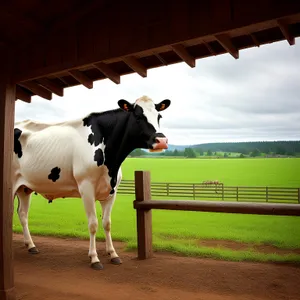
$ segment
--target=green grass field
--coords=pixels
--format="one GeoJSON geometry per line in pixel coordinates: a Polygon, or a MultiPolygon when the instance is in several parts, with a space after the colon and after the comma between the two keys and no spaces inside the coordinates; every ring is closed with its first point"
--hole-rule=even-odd
{"type": "Polygon", "coordinates": [[[163,182],[189,182],[193,183],[200,182],[204,180],[218,180],[226,185],[230,185],[235,186],[239,185],[250,186],[271,186],[294,187],[300,187],[300,159],[296,158],[276,159],[277,158],[267,159],[260,158],[246,159],[172,159],[160,159],[132,158],[125,161],[122,168],[123,172],[123,179],[134,179],[134,170],[147,170],[151,171],[151,175],[152,181],[163,182]]]}
{"type": "MultiPolygon", "coordinates": [[[[166,251],[188,255],[230,260],[278,261],[291,262],[300,262],[300,253],[291,252],[287,254],[267,253],[258,252],[254,245],[265,244],[284,249],[300,249],[300,217],[242,215],[176,211],[157,211],[153,210],[153,237],[155,250],[166,251]],[[226,240],[247,243],[248,246],[239,251],[221,247],[209,247],[199,243],[206,240],[226,240]]],[[[149,170],[153,181],[180,182],[197,182],[209,179],[217,179],[227,185],[270,186],[283,186],[300,187],[300,159],[217,159],[213,160],[181,159],[135,159],[126,159],[123,166],[123,179],[134,179],[134,170],[149,170]]],[[[79,237],[88,239],[87,221],[81,199],[59,199],[50,204],[43,198],[33,195],[30,213],[29,224],[32,234],[79,237]]],[[[112,234],[113,240],[127,241],[128,249],[136,249],[136,232],[135,211],[133,207],[133,196],[119,195],[112,212],[112,234]]],[[[14,232],[21,232],[21,227],[15,211],[14,216],[14,232]]],[[[97,236],[99,241],[104,239],[103,230],[100,224],[97,236]]],[[[101,206],[97,204],[98,217],[101,213],[101,206]]],[[[17,201],[15,201],[15,210],[16,212],[17,201]]]]}

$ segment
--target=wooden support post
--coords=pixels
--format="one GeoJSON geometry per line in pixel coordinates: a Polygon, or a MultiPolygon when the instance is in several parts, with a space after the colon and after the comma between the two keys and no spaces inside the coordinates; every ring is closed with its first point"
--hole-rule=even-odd
{"type": "Polygon", "coordinates": [[[6,69],[0,74],[0,300],[12,300],[16,299],[14,285],[13,252],[12,242],[13,200],[11,173],[11,167],[13,148],[13,139],[14,117],[16,90],[15,84],[10,84],[6,69]]]}
{"type": "MultiPolygon", "coordinates": [[[[152,257],[153,253],[152,244],[152,213],[151,209],[148,210],[138,209],[136,210],[137,226],[137,232],[138,254],[138,259],[146,259],[152,257]]],[[[150,172],[146,171],[135,171],[135,194],[137,202],[145,202],[151,200],[151,185],[150,172]]]]}

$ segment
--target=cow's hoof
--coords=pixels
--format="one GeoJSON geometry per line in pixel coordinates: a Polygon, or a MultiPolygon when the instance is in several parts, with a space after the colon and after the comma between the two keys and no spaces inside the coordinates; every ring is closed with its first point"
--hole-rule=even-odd
{"type": "Polygon", "coordinates": [[[119,265],[123,263],[122,262],[120,258],[118,257],[113,258],[111,259],[111,263],[115,265],[119,265]]]}
{"type": "Polygon", "coordinates": [[[28,249],[28,252],[31,254],[38,254],[39,252],[39,250],[35,247],[31,247],[33,248],[28,249]]]}
{"type": "Polygon", "coordinates": [[[102,264],[100,262],[96,262],[91,264],[91,268],[95,270],[102,270],[104,268],[102,264]]]}

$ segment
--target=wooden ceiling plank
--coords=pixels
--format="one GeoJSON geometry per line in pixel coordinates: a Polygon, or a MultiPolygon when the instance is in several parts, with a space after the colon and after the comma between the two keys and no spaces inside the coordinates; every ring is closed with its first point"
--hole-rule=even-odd
{"type": "Polygon", "coordinates": [[[100,11],[106,5],[106,1],[101,1],[97,0],[99,1],[89,1],[89,3],[85,3],[84,5],[80,4],[70,10],[68,14],[65,14],[58,19],[54,21],[50,28],[49,32],[53,33],[54,31],[61,30],[67,26],[71,23],[73,24],[90,13],[96,10],[100,11]]]}
{"type": "Polygon", "coordinates": [[[176,44],[171,46],[173,51],[184,61],[192,68],[194,68],[196,64],[195,58],[190,55],[190,54],[183,45],[179,44],[176,44]]]}
{"type": "MultiPolygon", "coordinates": [[[[46,75],[53,75],[63,71],[75,69],[95,63],[128,56],[140,55],[145,51],[157,51],[161,48],[187,40],[210,38],[219,32],[234,34],[240,32],[237,36],[245,35],[251,32],[270,29],[274,28],[274,22],[280,15],[285,16],[289,16],[289,21],[296,25],[300,18],[300,2],[296,1],[291,4],[283,4],[289,2],[284,2],[280,5],[274,5],[274,11],[263,5],[262,9],[256,14],[252,14],[253,6],[249,1],[242,5],[237,1],[231,1],[233,11],[238,13],[238,9],[242,9],[242,14],[226,21],[221,21],[214,17],[208,17],[205,10],[201,11],[202,2],[198,1],[192,2],[188,0],[188,4],[192,10],[189,18],[189,23],[194,25],[185,30],[179,31],[170,31],[169,26],[157,26],[151,27],[148,23],[154,18],[151,10],[145,11],[142,19],[145,20],[144,30],[134,30],[138,25],[134,22],[134,18],[130,18],[127,25],[120,31],[122,24],[119,20],[112,21],[110,16],[114,14],[113,8],[109,7],[101,12],[105,18],[100,22],[99,16],[91,15],[90,22],[85,22],[81,21],[78,25],[81,33],[88,32],[93,24],[94,26],[93,34],[84,34],[84,40],[78,35],[78,44],[84,49],[88,48],[94,50],[88,51],[77,51],[77,58],[71,61],[62,60],[62,56],[68,56],[68,52],[64,50],[68,48],[67,39],[63,38],[67,35],[68,31],[62,32],[62,38],[57,48],[57,44],[55,35],[45,35],[45,41],[42,43],[35,43],[35,47],[28,47],[27,52],[18,52],[18,61],[13,79],[16,82],[43,77],[46,75]],[[41,53],[40,62],[47,61],[47,57],[58,48],[57,54],[49,63],[34,66],[27,68],[28,61],[33,61],[37,51],[41,53]],[[125,47],[109,47],[110,43],[117,38],[117,34],[123,34],[130,43],[125,47]],[[145,36],[145,32],[149,32],[149,39],[145,36]],[[105,45],[98,51],[99,45],[105,45]],[[199,26],[201,22],[206,26],[199,26]],[[103,32],[108,32],[111,34],[103,34],[103,32]],[[199,22],[203,17],[203,21],[199,22]]],[[[157,20],[163,23],[169,24],[165,17],[168,14],[168,21],[171,13],[178,14],[170,11],[168,5],[163,5],[161,13],[157,16],[157,20]]],[[[136,6],[131,1],[126,6],[126,11],[133,11],[136,6]]],[[[264,43],[271,41],[272,34],[261,41],[264,43]]],[[[75,31],[79,28],[70,24],[70,28],[75,31]]],[[[277,35],[282,37],[280,30],[278,30],[277,35]]],[[[114,1],[112,5],[117,5],[114,1]]],[[[70,52],[74,52],[73,47],[70,52]]],[[[295,31],[298,37],[299,34],[295,31]]]]}
{"type": "Polygon", "coordinates": [[[133,71],[137,72],[140,76],[144,78],[147,77],[147,68],[139,62],[136,58],[132,56],[127,56],[129,57],[124,57],[123,60],[133,71]]]}
{"type": "Polygon", "coordinates": [[[288,28],[288,26],[284,19],[280,19],[276,21],[282,33],[287,41],[288,41],[289,45],[295,45],[295,38],[291,33],[288,28]]]}
{"type": "Polygon", "coordinates": [[[86,88],[91,89],[93,88],[93,81],[89,78],[82,72],[78,70],[71,70],[67,72],[72,76],[80,83],[86,87],[86,88]]]}
{"type": "Polygon", "coordinates": [[[32,18],[26,17],[24,13],[20,12],[17,11],[13,5],[14,4],[4,4],[4,7],[3,4],[0,11],[0,15],[1,17],[6,16],[15,20],[16,23],[22,26],[22,25],[34,30],[43,30],[44,28],[43,24],[42,24],[34,19],[32,18]]]}
{"type": "Polygon", "coordinates": [[[50,100],[52,99],[52,93],[43,87],[36,83],[32,81],[26,81],[28,82],[23,82],[19,83],[19,85],[31,91],[37,95],[45,99],[50,100]]]}
{"type": "Polygon", "coordinates": [[[240,58],[239,57],[239,51],[233,44],[229,36],[225,34],[217,34],[219,35],[215,35],[216,40],[220,43],[222,47],[236,59],[240,58]]]}
{"type": "Polygon", "coordinates": [[[28,103],[31,103],[31,95],[29,94],[23,89],[19,86],[17,84],[16,89],[16,100],[18,100],[18,99],[28,103]]]}
{"type": "Polygon", "coordinates": [[[47,89],[53,93],[61,97],[64,95],[64,91],[63,87],[62,87],[56,83],[46,78],[42,78],[38,79],[38,82],[47,89]]]}
{"type": "Polygon", "coordinates": [[[120,84],[120,74],[117,73],[113,70],[106,64],[102,62],[98,63],[95,63],[94,66],[100,71],[108,78],[112,81],[117,84],[120,84]]]}

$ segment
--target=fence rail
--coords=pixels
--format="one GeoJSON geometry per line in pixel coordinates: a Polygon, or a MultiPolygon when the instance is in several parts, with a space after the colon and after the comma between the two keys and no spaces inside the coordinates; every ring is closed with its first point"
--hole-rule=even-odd
{"type": "MultiPolygon", "coordinates": [[[[151,190],[152,198],[156,197],[177,198],[187,198],[197,200],[235,201],[243,202],[260,202],[283,203],[300,203],[300,188],[284,187],[242,186],[226,186],[222,184],[216,185],[209,185],[193,183],[179,183],[157,182],[151,182],[151,190]]],[[[135,182],[132,180],[122,180],[118,192],[121,194],[126,194],[131,195],[135,194],[135,182]]]]}
{"type": "MultiPolygon", "coordinates": [[[[251,203],[249,202],[239,203],[235,201],[196,201],[188,199],[189,200],[152,200],[152,186],[156,187],[154,182],[151,185],[150,172],[142,171],[135,171],[135,180],[133,190],[135,195],[135,199],[133,205],[136,211],[138,254],[138,259],[147,259],[153,256],[152,237],[152,209],[158,209],[192,211],[232,213],[274,215],[296,216],[300,216],[300,204],[284,203],[251,203]]],[[[273,197],[272,191],[276,191],[278,194],[280,190],[282,194],[292,194],[295,189],[298,193],[300,189],[286,188],[264,188],[258,187],[267,192],[264,194],[268,196],[268,200],[273,197]]],[[[239,200],[241,195],[240,192],[245,188],[247,189],[247,194],[249,190],[255,191],[255,187],[234,187],[233,190],[237,191],[236,194],[239,200]]],[[[176,184],[183,190],[182,186],[188,186],[188,184],[176,184]]],[[[167,184],[160,183],[159,189],[162,186],[166,188],[167,184]]],[[[195,195],[196,188],[190,194],[195,195]]],[[[127,186],[132,186],[132,184],[127,183],[127,186]]],[[[168,193],[170,194],[170,183],[168,193]]]]}

